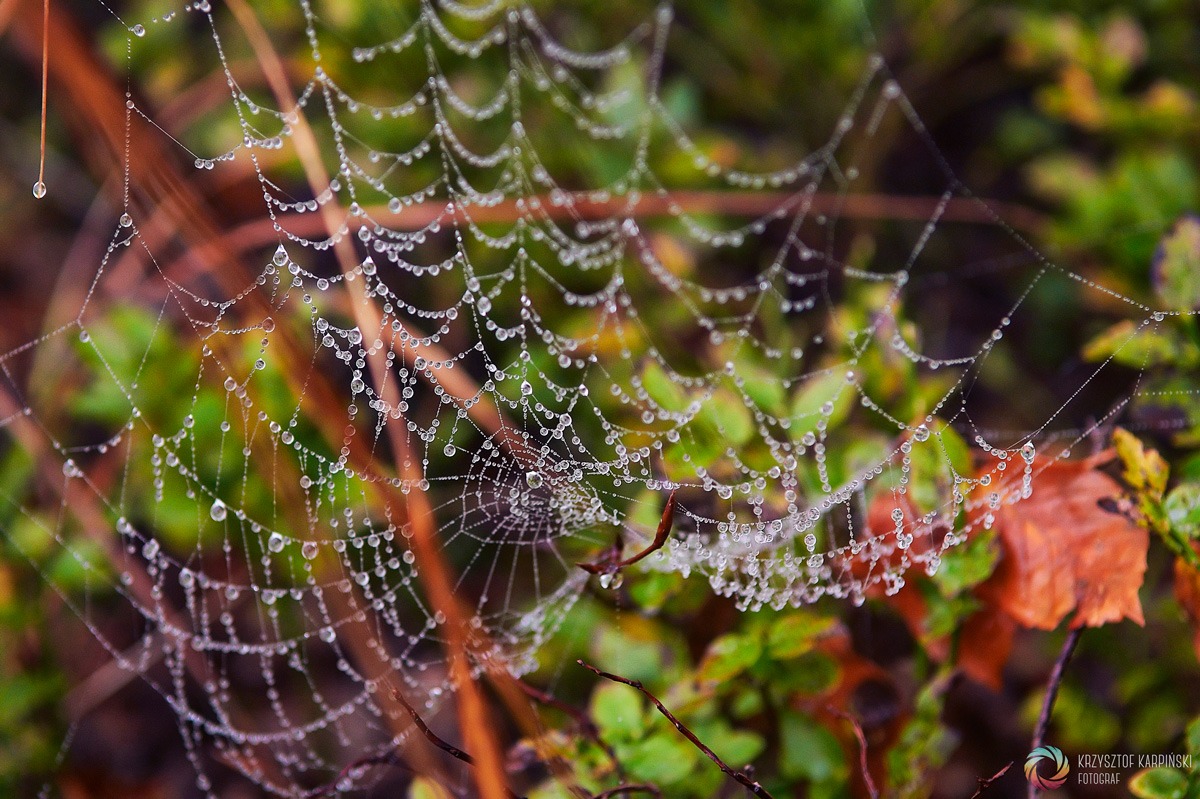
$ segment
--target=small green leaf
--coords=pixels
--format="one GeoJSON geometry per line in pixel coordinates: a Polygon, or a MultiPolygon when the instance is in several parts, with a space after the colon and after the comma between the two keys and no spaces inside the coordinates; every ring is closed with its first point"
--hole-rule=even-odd
{"type": "Polygon", "coordinates": [[[1171,232],[1161,241],[1154,257],[1153,266],[1154,287],[1160,300],[1173,309],[1187,311],[1200,308],[1200,217],[1189,215],[1178,220],[1171,232]]]}
{"type": "Polygon", "coordinates": [[[1169,768],[1153,768],[1138,772],[1131,779],[1129,783],[1129,789],[1133,795],[1142,799],[1182,799],[1186,796],[1187,778],[1183,773],[1175,769],[1169,768]]]}
{"type": "Polygon", "coordinates": [[[763,643],[757,636],[729,634],[720,637],[713,641],[704,657],[699,669],[699,679],[719,682],[727,680],[743,672],[755,663],[763,652],[763,643]]]}
{"type": "Polygon", "coordinates": [[[1167,496],[1163,504],[1167,517],[1173,531],[1190,538],[1200,538],[1200,483],[1185,483],[1175,487],[1167,496]]]}
{"type": "Polygon", "coordinates": [[[618,683],[607,682],[598,686],[592,695],[590,705],[590,714],[606,741],[613,738],[632,740],[640,737],[644,729],[643,708],[641,695],[632,687],[618,683]]]}
{"type": "Polygon", "coordinates": [[[1173,364],[1186,359],[1176,338],[1154,328],[1142,327],[1130,320],[1123,320],[1103,331],[1086,344],[1082,354],[1086,360],[1094,362],[1103,361],[1111,357],[1117,363],[1139,369],[1155,366],[1173,364]]]}
{"type": "Polygon", "coordinates": [[[649,738],[634,748],[619,753],[621,758],[630,774],[640,780],[652,782],[661,786],[677,783],[688,777],[696,765],[699,753],[691,744],[678,737],[678,733],[671,729],[649,738]]]}
{"type": "Polygon", "coordinates": [[[830,617],[822,617],[806,612],[791,613],[777,620],[771,625],[767,640],[768,655],[773,659],[778,660],[794,658],[811,651],[818,638],[833,627],[835,620],[830,617]]]}
{"type": "Polygon", "coordinates": [[[789,778],[802,778],[818,782],[844,777],[846,770],[844,753],[833,734],[809,717],[789,712],[784,715],[781,722],[781,744],[779,768],[783,775],[789,778]]]}

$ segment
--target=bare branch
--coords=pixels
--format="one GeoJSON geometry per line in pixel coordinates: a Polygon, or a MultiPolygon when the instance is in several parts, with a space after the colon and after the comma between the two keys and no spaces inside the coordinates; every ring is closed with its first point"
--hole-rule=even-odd
{"type": "MultiPolygon", "coordinates": [[[[626,777],[625,771],[613,748],[603,740],[596,725],[586,712],[569,704],[554,696],[522,681],[518,680],[517,684],[527,696],[538,702],[559,710],[574,719],[583,735],[598,745],[605,753],[612,763],[616,777],[624,783],[626,777]]],[[[632,785],[631,790],[637,787],[632,785]]]]}
{"type": "Polygon", "coordinates": [[[627,566],[635,564],[664,546],[673,526],[674,515],[676,504],[676,492],[672,491],[669,496],[658,526],[654,540],[649,546],[636,554],[624,560],[619,560],[621,543],[619,537],[614,550],[616,555],[611,555],[595,563],[582,563],[576,564],[582,569],[591,574],[613,573],[627,566]]]}
{"type": "MultiPolygon", "coordinates": [[[[1065,641],[1052,669],[1042,707],[1032,741],[1031,750],[1041,746],[1050,721],[1055,700],[1065,673],[1065,669],[1080,639],[1083,627],[1073,629],[1069,632],[1065,641]]],[[[1028,799],[1034,799],[1038,794],[1038,789],[1035,783],[1031,781],[1027,793],[1028,799]]]]}
{"type": "MultiPolygon", "coordinates": [[[[435,746],[455,758],[471,766],[475,766],[475,761],[468,753],[451,744],[438,736],[430,729],[412,706],[398,690],[392,693],[395,698],[406,710],[414,723],[424,736],[435,746]]],[[[511,799],[523,799],[506,788],[505,791],[511,799]]]]}
{"type": "Polygon", "coordinates": [[[662,793],[658,787],[651,784],[628,784],[615,787],[594,795],[591,799],[609,799],[613,797],[635,793],[642,793],[651,795],[657,797],[661,797],[662,793]]]}
{"type": "Polygon", "coordinates": [[[850,714],[835,707],[829,705],[828,710],[835,715],[849,722],[851,726],[858,743],[860,771],[866,788],[871,799],[878,799],[879,793],[869,769],[868,760],[868,751],[866,737],[861,725],[857,719],[850,714]]]}
{"type": "Polygon", "coordinates": [[[685,737],[726,774],[748,790],[752,795],[769,799],[775,799],[762,785],[748,776],[744,772],[733,769],[722,760],[676,717],[638,680],[633,680],[600,670],[581,660],[576,660],[579,664],[599,676],[609,680],[630,686],[644,695],[673,725],[685,737]]]}
{"type": "Polygon", "coordinates": [[[997,780],[1004,776],[1013,765],[1013,761],[1011,761],[990,777],[986,779],[982,778],[978,779],[978,787],[975,793],[969,799],[978,799],[985,790],[989,787],[997,780]]]}

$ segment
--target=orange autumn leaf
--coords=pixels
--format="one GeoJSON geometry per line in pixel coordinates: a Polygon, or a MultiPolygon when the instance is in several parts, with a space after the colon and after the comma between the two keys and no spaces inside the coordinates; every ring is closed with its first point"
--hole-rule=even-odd
{"type": "Polygon", "coordinates": [[[1181,558],[1176,558],[1174,566],[1174,575],[1175,579],[1174,590],[1175,596],[1187,616],[1193,631],[1193,645],[1197,658],[1200,658],[1200,573],[1194,568],[1181,558]]]}
{"type": "MultiPolygon", "coordinates": [[[[1001,502],[994,514],[1003,556],[994,575],[980,587],[979,594],[1026,627],[1053,629],[1074,610],[1071,626],[1097,626],[1126,619],[1145,624],[1138,594],[1143,581],[1149,540],[1147,531],[1118,514],[1102,508],[1100,504],[1123,493],[1120,484],[1096,468],[1112,458],[1109,453],[1083,461],[1033,462],[1033,495],[1016,503],[1001,502]]],[[[1002,496],[1020,490],[1020,468],[1006,476],[997,489],[1002,496]]]]}
{"type": "Polygon", "coordinates": [[[967,675],[979,682],[997,691],[1002,687],[1004,668],[1009,659],[1016,625],[1012,617],[989,604],[972,614],[963,624],[959,636],[957,666],[967,675]]]}

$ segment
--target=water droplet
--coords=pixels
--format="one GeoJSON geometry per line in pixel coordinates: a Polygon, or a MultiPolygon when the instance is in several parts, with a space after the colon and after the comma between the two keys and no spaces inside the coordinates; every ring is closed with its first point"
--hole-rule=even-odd
{"type": "Polygon", "coordinates": [[[1032,442],[1026,442],[1021,449],[1021,454],[1026,463],[1032,463],[1036,454],[1036,449],[1032,442]]]}
{"type": "Polygon", "coordinates": [[[144,36],[146,31],[142,24],[135,24],[130,30],[133,35],[140,38],[144,36]]]}
{"type": "Polygon", "coordinates": [[[318,545],[314,542],[309,541],[302,544],[301,552],[304,558],[308,560],[316,559],[319,549],[318,545]]]}
{"type": "Polygon", "coordinates": [[[156,539],[150,538],[144,545],[142,549],[143,556],[148,560],[154,560],[160,550],[160,544],[156,539]]]}
{"type": "Polygon", "coordinates": [[[130,227],[133,223],[132,217],[127,213],[125,213],[120,216],[119,222],[120,226],[126,228],[130,227]]]}
{"type": "Polygon", "coordinates": [[[219,522],[225,520],[227,516],[227,507],[223,501],[217,498],[212,504],[210,510],[210,515],[213,520],[219,522]]]}
{"type": "Polygon", "coordinates": [[[914,431],[913,436],[916,441],[923,442],[929,438],[930,434],[930,429],[924,424],[920,424],[914,431]]]}
{"type": "Polygon", "coordinates": [[[336,637],[336,632],[331,626],[320,629],[319,636],[321,640],[327,643],[332,643],[336,637]]]}
{"type": "Polygon", "coordinates": [[[535,489],[540,488],[543,484],[544,480],[542,475],[538,472],[531,471],[526,473],[526,482],[529,487],[535,489]]]}
{"type": "Polygon", "coordinates": [[[267,541],[267,548],[274,553],[278,553],[283,550],[286,542],[283,536],[277,532],[272,532],[267,541]]]}
{"type": "Polygon", "coordinates": [[[623,576],[620,571],[601,574],[599,577],[599,582],[602,588],[612,590],[616,590],[620,588],[623,583],[623,576]]]}
{"type": "Polygon", "coordinates": [[[40,180],[33,185],[32,191],[34,198],[41,199],[46,195],[47,191],[46,184],[40,180]]]}

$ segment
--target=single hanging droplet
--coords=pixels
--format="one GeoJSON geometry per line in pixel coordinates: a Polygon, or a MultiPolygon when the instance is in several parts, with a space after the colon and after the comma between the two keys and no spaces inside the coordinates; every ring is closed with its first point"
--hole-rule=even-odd
{"type": "Polygon", "coordinates": [[[46,195],[47,191],[45,183],[40,180],[33,185],[32,193],[35,198],[40,199],[46,195]]]}
{"type": "Polygon", "coordinates": [[[284,549],[285,543],[284,537],[279,532],[272,532],[268,539],[267,546],[270,551],[274,553],[279,553],[284,549]]]}
{"type": "Polygon", "coordinates": [[[121,227],[128,227],[132,226],[133,222],[132,218],[129,214],[125,213],[120,216],[119,223],[121,227]]]}
{"type": "Polygon", "coordinates": [[[620,588],[623,583],[623,576],[620,571],[604,573],[599,576],[599,582],[602,588],[613,590],[620,588]]]}
{"type": "Polygon", "coordinates": [[[319,636],[321,640],[327,643],[332,643],[336,637],[336,632],[331,626],[320,629],[319,636]]]}
{"type": "Polygon", "coordinates": [[[218,499],[212,503],[210,510],[210,515],[213,520],[219,522],[225,520],[227,513],[227,508],[225,504],[222,500],[218,499]]]}
{"type": "Polygon", "coordinates": [[[310,560],[315,559],[318,553],[319,549],[318,545],[314,542],[309,541],[303,544],[301,551],[304,558],[310,560]]]}
{"type": "Polygon", "coordinates": [[[1036,451],[1035,447],[1032,442],[1026,442],[1021,449],[1021,454],[1026,463],[1032,463],[1035,457],[1036,451]]]}
{"type": "Polygon", "coordinates": [[[146,31],[142,24],[136,24],[130,29],[134,36],[139,37],[139,38],[144,36],[146,31]]]}
{"type": "Polygon", "coordinates": [[[535,489],[540,488],[543,484],[544,481],[542,475],[538,472],[531,471],[526,473],[526,482],[529,487],[535,489]]]}
{"type": "Polygon", "coordinates": [[[914,431],[913,437],[916,441],[921,442],[926,441],[929,437],[930,433],[929,428],[924,424],[920,424],[914,431]]]}

